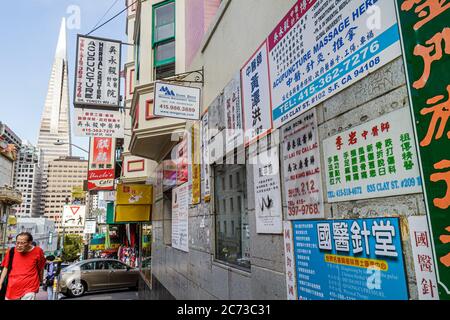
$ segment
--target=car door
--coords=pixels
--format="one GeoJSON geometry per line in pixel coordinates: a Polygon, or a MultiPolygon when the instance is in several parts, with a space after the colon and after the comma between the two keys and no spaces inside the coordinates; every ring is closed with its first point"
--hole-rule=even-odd
{"type": "Polygon", "coordinates": [[[115,287],[135,287],[137,280],[136,272],[129,268],[124,264],[118,261],[109,261],[110,275],[110,283],[115,287]]]}
{"type": "Polygon", "coordinates": [[[86,262],[88,263],[81,264],[79,269],[80,271],[80,277],[76,276],[75,279],[80,279],[84,281],[88,284],[88,289],[95,289],[95,262],[86,262]]]}
{"type": "Polygon", "coordinates": [[[90,283],[90,289],[94,290],[98,290],[105,289],[109,287],[109,273],[107,261],[95,261],[95,270],[91,273],[90,280],[89,285],[90,283]]]}

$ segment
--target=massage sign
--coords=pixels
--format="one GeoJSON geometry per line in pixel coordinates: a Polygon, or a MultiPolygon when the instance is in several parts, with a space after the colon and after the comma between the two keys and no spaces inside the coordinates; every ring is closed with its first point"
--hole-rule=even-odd
{"type": "Polygon", "coordinates": [[[447,122],[450,115],[450,53],[450,5],[450,1],[422,0],[397,0],[397,11],[400,24],[410,102],[414,120],[416,140],[420,160],[427,213],[436,268],[436,273],[438,285],[437,289],[440,299],[450,299],[450,147],[450,128],[447,122]]]}

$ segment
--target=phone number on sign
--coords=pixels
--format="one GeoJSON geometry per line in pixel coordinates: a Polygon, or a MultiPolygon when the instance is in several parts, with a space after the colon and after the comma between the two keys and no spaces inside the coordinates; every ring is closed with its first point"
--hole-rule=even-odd
{"type": "Polygon", "coordinates": [[[176,105],[172,105],[162,104],[160,107],[161,109],[173,111],[191,112],[193,113],[197,110],[193,107],[184,107],[176,105]]]}

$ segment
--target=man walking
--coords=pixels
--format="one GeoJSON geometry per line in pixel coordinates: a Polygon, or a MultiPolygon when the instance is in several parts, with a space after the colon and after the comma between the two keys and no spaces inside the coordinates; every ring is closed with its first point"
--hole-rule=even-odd
{"type": "Polygon", "coordinates": [[[6,293],[6,300],[35,300],[36,295],[39,291],[40,283],[42,282],[45,263],[46,262],[43,251],[40,247],[32,246],[33,238],[29,232],[22,232],[16,236],[16,247],[9,250],[2,263],[3,270],[0,279],[0,290],[8,271],[9,261],[11,250],[14,250],[12,262],[11,270],[8,276],[8,281],[6,293]]]}

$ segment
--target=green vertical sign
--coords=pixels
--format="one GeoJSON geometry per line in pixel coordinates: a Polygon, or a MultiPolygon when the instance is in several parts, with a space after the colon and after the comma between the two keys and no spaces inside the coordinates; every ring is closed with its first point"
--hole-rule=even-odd
{"type": "MultiPolygon", "coordinates": [[[[416,138],[419,151],[428,219],[431,231],[433,251],[435,260],[439,295],[440,299],[450,300],[450,124],[447,124],[450,114],[450,30],[448,26],[450,21],[450,0],[397,0],[397,11],[399,20],[411,108],[414,119],[416,138]]],[[[421,280],[417,278],[419,287],[421,280]]]]}

